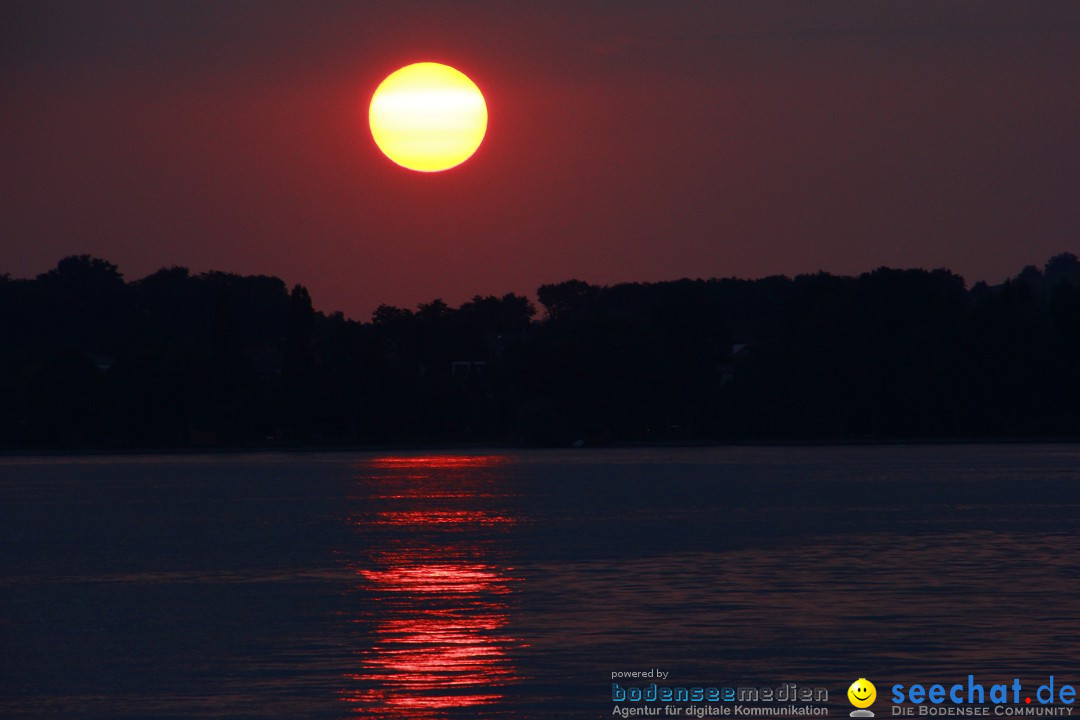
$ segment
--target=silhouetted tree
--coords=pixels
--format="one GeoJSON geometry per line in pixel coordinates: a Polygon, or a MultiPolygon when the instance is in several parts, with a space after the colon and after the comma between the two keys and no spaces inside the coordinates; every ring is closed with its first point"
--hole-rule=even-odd
{"type": "Polygon", "coordinates": [[[519,295],[476,296],[456,309],[437,299],[411,310],[382,305],[367,324],[317,312],[306,288],[274,278],[168,268],[127,284],[114,264],[85,255],[63,258],[54,269],[31,280],[0,279],[0,448],[148,447],[193,445],[482,440],[544,445],[618,440],[763,439],[767,440],[1072,436],[1080,435],[1080,260],[1065,252],[997,287],[979,283],[968,292],[961,278],[946,271],[878,269],[853,278],[828,275],[593,285],[577,280],[542,286],[536,294],[546,313],[539,320],[529,299],[519,295]]]}

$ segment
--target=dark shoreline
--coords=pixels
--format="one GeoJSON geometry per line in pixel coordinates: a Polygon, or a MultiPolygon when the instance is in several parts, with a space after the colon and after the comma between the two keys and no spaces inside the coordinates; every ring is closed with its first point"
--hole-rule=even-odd
{"type": "Polygon", "coordinates": [[[525,296],[478,297],[455,308],[438,301],[411,310],[383,305],[367,323],[315,311],[308,290],[278,278],[165,269],[138,281],[125,281],[116,265],[87,255],[63,258],[55,269],[32,280],[0,280],[0,325],[5,331],[0,360],[0,453],[111,452],[291,449],[611,445],[618,447],[748,444],[836,445],[925,442],[1003,442],[1080,438],[1080,414],[1071,400],[1080,394],[1080,258],[1065,252],[999,286],[968,285],[951,271],[879,268],[853,277],[827,274],[591,285],[574,279],[536,289],[543,314],[525,296]]]}
{"type": "Polygon", "coordinates": [[[272,446],[262,445],[138,448],[113,448],[0,451],[0,459],[64,457],[110,457],[167,456],[278,454],[352,453],[369,454],[435,452],[520,451],[663,449],[735,448],[754,447],[853,447],[1027,445],[1080,445],[1080,437],[1042,437],[1026,438],[1004,437],[978,437],[974,438],[912,438],[898,439],[786,440],[695,441],[689,440],[655,441],[623,441],[582,445],[526,445],[511,443],[485,442],[455,443],[448,442],[339,445],[272,446]]]}

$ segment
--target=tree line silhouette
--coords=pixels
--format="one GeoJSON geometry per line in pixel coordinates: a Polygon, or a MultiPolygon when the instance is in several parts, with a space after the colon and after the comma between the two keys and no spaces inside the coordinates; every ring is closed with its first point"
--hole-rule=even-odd
{"type": "Polygon", "coordinates": [[[115,265],[89,256],[69,256],[35,279],[0,278],[0,447],[6,450],[381,444],[417,442],[492,442],[528,445],[595,444],[624,441],[845,441],[849,440],[1078,437],[1080,429],[1080,260],[1067,252],[994,288],[980,282],[971,288],[950,271],[880,269],[854,277],[817,274],[788,278],[687,280],[598,286],[575,280],[539,287],[541,314],[525,296],[477,297],[455,309],[437,299],[413,310],[381,305],[368,323],[315,311],[308,291],[275,278],[169,268],[127,283],[115,265]]]}

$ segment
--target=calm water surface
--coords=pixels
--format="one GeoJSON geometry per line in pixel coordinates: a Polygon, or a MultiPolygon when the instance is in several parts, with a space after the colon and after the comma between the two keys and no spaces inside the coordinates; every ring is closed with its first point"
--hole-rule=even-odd
{"type": "Polygon", "coordinates": [[[36,718],[398,718],[609,718],[611,672],[662,668],[673,685],[776,685],[784,681],[829,688],[833,716],[847,716],[843,692],[856,677],[872,678],[881,692],[894,682],[955,682],[973,673],[986,682],[1057,678],[1080,685],[1080,448],[1062,445],[600,450],[381,455],[357,454],[158,456],[0,460],[0,716],[36,718]]]}

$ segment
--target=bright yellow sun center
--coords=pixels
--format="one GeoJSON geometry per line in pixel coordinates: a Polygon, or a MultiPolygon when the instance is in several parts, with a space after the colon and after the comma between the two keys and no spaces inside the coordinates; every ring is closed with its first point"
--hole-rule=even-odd
{"type": "Polygon", "coordinates": [[[434,172],[456,167],[475,153],[484,138],[488,118],[485,100],[477,86],[466,76],[454,68],[436,63],[424,62],[406,66],[389,75],[374,92],[369,109],[369,123],[374,140],[382,152],[395,163],[415,171],[434,172]]]}

